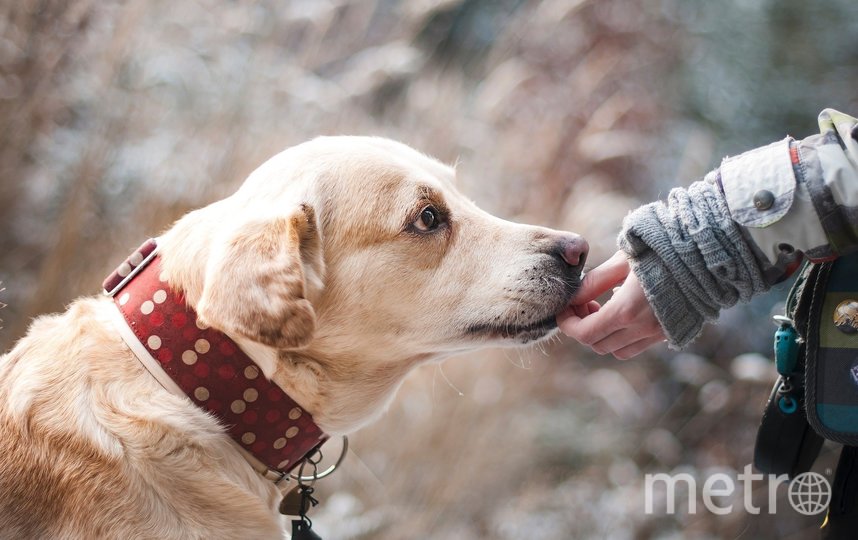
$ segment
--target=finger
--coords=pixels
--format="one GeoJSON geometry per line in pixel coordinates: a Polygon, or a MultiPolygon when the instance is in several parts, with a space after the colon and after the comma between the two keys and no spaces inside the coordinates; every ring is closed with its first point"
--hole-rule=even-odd
{"type": "Polygon", "coordinates": [[[582,304],[580,305],[576,305],[570,306],[571,310],[573,311],[576,316],[582,319],[590,314],[587,304],[582,304]]]}
{"type": "Polygon", "coordinates": [[[620,329],[617,320],[618,318],[611,313],[617,309],[609,308],[610,302],[597,311],[583,318],[571,313],[565,318],[558,318],[558,325],[561,331],[568,336],[586,345],[591,345],[600,341],[609,336],[620,329]]]}
{"type": "Polygon", "coordinates": [[[618,360],[627,360],[634,357],[652,347],[665,342],[664,337],[659,335],[640,340],[628,346],[615,351],[613,354],[618,360]]]}
{"type": "Polygon", "coordinates": [[[591,349],[600,354],[614,353],[641,340],[650,339],[657,336],[663,340],[663,335],[656,329],[640,325],[628,327],[621,327],[615,332],[607,336],[601,340],[591,345],[591,349]]]}
{"type": "Polygon", "coordinates": [[[578,332],[578,328],[584,319],[585,318],[578,313],[581,313],[581,306],[568,306],[564,311],[557,315],[556,322],[559,329],[562,333],[579,341],[576,336],[578,332]]]}
{"type": "Polygon", "coordinates": [[[596,301],[591,301],[584,304],[571,306],[575,313],[578,317],[583,318],[592,314],[598,311],[602,306],[596,301]]]}
{"type": "Polygon", "coordinates": [[[580,287],[572,297],[572,302],[576,304],[581,304],[594,299],[624,280],[629,272],[629,266],[626,256],[622,251],[618,251],[608,260],[587,273],[584,277],[580,287]]]}
{"type": "Polygon", "coordinates": [[[584,304],[572,305],[567,306],[563,311],[557,315],[557,321],[558,325],[562,324],[567,319],[573,316],[582,319],[598,311],[602,306],[596,301],[591,301],[584,304]]]}

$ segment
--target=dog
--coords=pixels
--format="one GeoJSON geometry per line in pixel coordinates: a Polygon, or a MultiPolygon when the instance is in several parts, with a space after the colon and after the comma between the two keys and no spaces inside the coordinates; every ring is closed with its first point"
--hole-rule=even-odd
{"type": "MultiPolygon", "coordinates": [[[[454,188],[455,170],[401,143],[374,137],[321,137],[286,150],[257,168],[232,196],[184,215],[157,239],[158,277],[196,319],[197,328],[235,344],[253,363],[244,369],[298,404],[288,412],[303,413],[326,436],[346,435],[373,421],[386,408],[408,372],[424,363],[485,346],[518,346],[542,340],[556,332],[555,314],[563,310],[579,285],[588,245],[579,235],[505,221],[483,211],[454,188]]],[[[192,400],[201,397],[170,390],[124,336],[137,327],[116,314],[126,296],[78,298],[63,314],[40,316],[0,363],[0,534],[4,538],[284,538],[284,521],[278,510],[282,492],[232,438],[222,420],[192,400]]],[[[186,362],[214,347],[198,340],[186,362]]],[[[161,339],[139,337],[153,354],[161,339]]],[[[149,300],[135,310],[153,310],[149,300]]]]}

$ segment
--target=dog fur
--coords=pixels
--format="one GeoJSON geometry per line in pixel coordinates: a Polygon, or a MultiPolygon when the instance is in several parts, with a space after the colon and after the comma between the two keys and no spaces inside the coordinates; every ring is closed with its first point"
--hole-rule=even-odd
{"type": "MultiPolygon", "coordinates": [[[[372,421],[386,408],[406,374],[417,365],[481,346],[528,344],[554,333],[554,319],[576,288],[587,245],[577,235],[503,221],[480,210],[452,186],[456,171],[402,144],[378,138],[330,137],[314,140],[281,153],[256,169],[233,196],[185,215],[159,238],[162,267],[173,289],[182,291],[203,322],[230,335],[254,360],[263,372],[299,403],[328,435],[347,434],[372,421]],[[437,217],[437,227],[426,227],[430,206],[437,217]]],[[[144,368],[115,331],[112,301],[106,298],[84,298],[73,302],[65,313],[39,317],[0,365],[0,538],[283,538],[283,521],[277,510],[281,492],[247,463],[216,420],[190,402],[163,389],[144,368]]]]}

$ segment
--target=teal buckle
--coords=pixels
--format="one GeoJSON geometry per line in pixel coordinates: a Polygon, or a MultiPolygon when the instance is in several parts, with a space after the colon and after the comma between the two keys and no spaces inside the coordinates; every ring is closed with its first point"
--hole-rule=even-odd
{"type": "Polygon", "coordinates": [[[775,316],[773,320],[780,325],[774,336],[774,349],[776,368],[779,374],[783,376],[789,376],[794,373],[798,360],[799,343],[798,342],[798,335],[793,325],[793,321],[787,317],[781,316],[775,316]]]}

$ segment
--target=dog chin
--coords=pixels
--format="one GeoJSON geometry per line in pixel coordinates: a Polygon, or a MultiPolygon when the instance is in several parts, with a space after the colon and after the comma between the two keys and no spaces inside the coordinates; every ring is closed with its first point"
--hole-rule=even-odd
{"type": "Polygon", "coordinates": [[[487,323],[470,325],[466,330],[468,337],[485,340],[509,342],[511,341],[521,345],[532,343],[548,337],[554,333],[557,329],[556,316],[553,314],[541,320],[529,324],[511,323],[487,323]]]}

